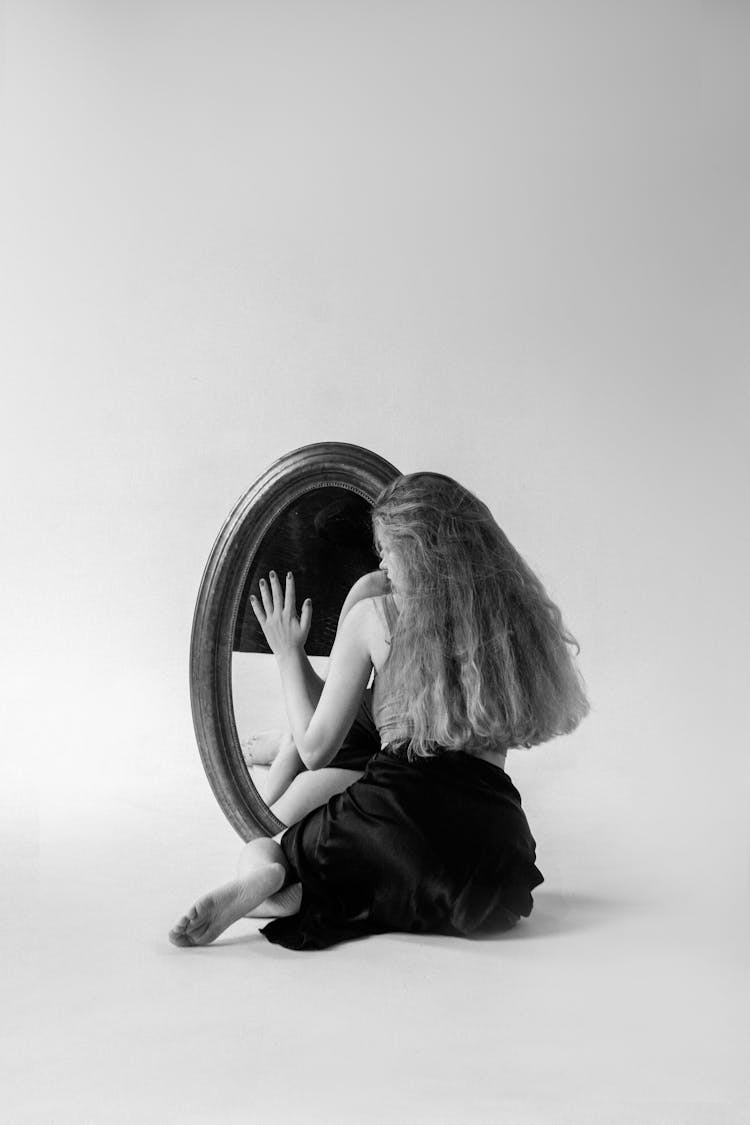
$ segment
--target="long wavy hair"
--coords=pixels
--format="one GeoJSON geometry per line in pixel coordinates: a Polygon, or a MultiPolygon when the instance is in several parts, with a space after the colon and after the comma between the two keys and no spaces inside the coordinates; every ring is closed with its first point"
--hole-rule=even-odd
{"type": "Polygon", "coordinates": [[[400,608],[388,658],[379,674],[385,677],[383,687],[407,720],[409,758],[430,756],[443,749],[531,747],[574,730],[589,711],[584,685],[569,650],[580,647],[564,626],[561,614],[538,579],[507,538],[484,503],[452,478],[438,473],[422,472],[399,476],[379,494],[371,514],[375,540],[385,536],[399,561],[404,583],[398,589],[400,608]]]}

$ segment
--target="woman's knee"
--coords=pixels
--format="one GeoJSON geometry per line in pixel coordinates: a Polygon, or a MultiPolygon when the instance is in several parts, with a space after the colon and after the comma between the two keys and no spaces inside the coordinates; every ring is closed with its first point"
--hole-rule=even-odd
{"type": "MultiPolygon", "coordinates": [[[[311,798],[316,801],[323,798],[327,799],[328,789],[321,771],[309,771],[305,769],[291,780],[284,794],[280,799],[284,804],[296,809],[309,803],[311,798]]],[[[287,823],[292,823],[283,815],[280,819],[287,823]]]]}
{"type": "Polygon", "coordinates": [[[287,866],[286,858],[279,842],[275,839],[260,837],[249,841],[243,848],[238,861],[238,874],[242,875],[261,866],[272,865],[277,865],[286,870],[287,866]]]}
{"type": "Polygon", "coordinates": [[[329,799],[341,792],[362,776],[362,772],[338,768],[326,768],[318,771],[306,771],[295,778],[280,798],[272,804],[271,810],[280,821],[287,825],[294,824],[312,810],[326,804],[329,799]]]}

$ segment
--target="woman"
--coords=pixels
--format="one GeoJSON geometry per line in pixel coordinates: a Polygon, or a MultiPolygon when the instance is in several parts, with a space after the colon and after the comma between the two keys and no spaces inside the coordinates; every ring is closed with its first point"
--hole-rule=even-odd
{"type": "Polygon", "coordinates": [[[316,706],[308,685],[304,647],[313,611],[308,598],[296,617],[293,576],[287,575],[285,592],[273,572],[251,604],[279,664],[288,718],[301,761],[313,775],[330,764],[352,723],[374,667],[373,714],[382,744],[359,779],[274,838],[251,841],[242,852],[238,877],[200,899],[169,933],[174,945],[207,944],[245,914],[275,918],[262,932],[269,940],[297,949],[322,948],[350,938],[391,930],[462,935],[509,927],[532,911],[532,891],[543,879],[535,864],[535,845],[516,790],[503,768],[508,747],[533,746],[575,729],[589,708],[569,647],[576,644],[540,582],[506,538],[485,505],[453,479],[433,472],[399,476],[379,495],[372,512],[374,535],[392,593],[362,600],[349,611],[334,642],[328,675],[316,706]]]}

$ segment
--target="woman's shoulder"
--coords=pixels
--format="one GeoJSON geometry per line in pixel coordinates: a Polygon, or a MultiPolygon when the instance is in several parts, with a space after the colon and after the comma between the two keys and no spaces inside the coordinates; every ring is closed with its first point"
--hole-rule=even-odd
{"type": "Polygon", "coordinates": [[[369,598],[374,612],[380,619],[386,623],[389,633],[393,630],[398,614],[398,607],[393,594],[389,588],[383,593],[369,598]]]}
{"type": "Polygon", "coordinates": [[[387,594],[377,594],[360,598],[355,608],[359,610],[360,620],[363,622],[375,623],[388,622],[389,616],[388,602],[391,596],[387,594]]]}
{"type": "Polygon", "coordinates": [[[382,594],[387,588],[387,578],[379,571],[368,573],[360,577],[353,585],[349,591],[341,609],[339,617],[339,627],[355,605],[363,601],[382,594]]]}
{"type": "Polygon", "coordinates": [[[389,653],[391,634],[391,620],[388,602],[391,595],[382,594],[361,598],[350,612],[354,625],[362,631],[366,638],[374,667],[379,670],[389,653]]]}
{"type": "Polygon", "coordinates": [[[359,598],[364,598],[377,597],[386,593],[389,588],[388,580],[385,574],[379,570],[363,574],[353,585],[350,592],[352,594],[357,594],[359,598]]]}

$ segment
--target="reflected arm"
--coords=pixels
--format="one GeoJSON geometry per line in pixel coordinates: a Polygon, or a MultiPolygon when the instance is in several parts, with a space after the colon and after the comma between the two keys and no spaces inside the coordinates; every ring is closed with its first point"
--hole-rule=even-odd
{"type": "Polygon", "coordinates": [[[312,665],[309,658],[304,650],[300,650],[299,657],[300,655],[301,666],[309,699],[313,707],[316,707],[321,695],[327,673],[327,667],[323,670],[323,675],[319,675],[315,670],[312,665]]]}

